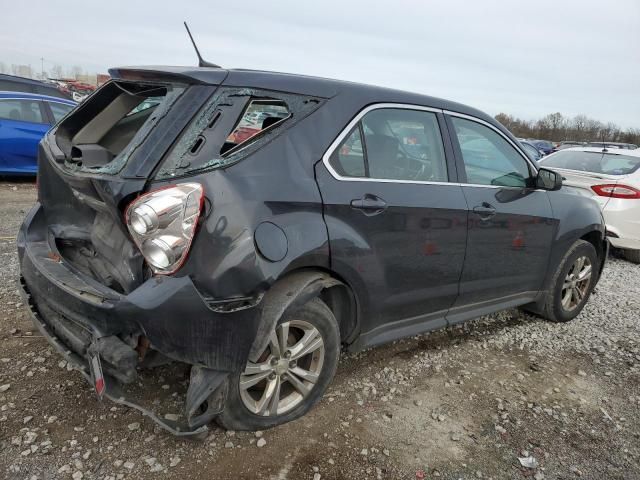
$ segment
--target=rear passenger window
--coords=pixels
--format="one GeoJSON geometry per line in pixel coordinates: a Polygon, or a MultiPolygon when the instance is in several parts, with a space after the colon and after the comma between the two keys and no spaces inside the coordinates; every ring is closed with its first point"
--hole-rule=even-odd
{"type": "Polygon", "coordinates": [[[388,180],[448,182],[448,178],[443,143],[435,113],[420,110],[383,108],[371,111],[365,115],[354,129],[333,153],[331,159],[331,166],[343,177],[358,177],[365,176],[372,179],[388,180]]]}
{"type": "Polygon", "coordinates": [[[36,123],[46,123],[43,118],[40,107],[40,102],[29,100],[8,99],[6,100],[0,100],[0,118],[3,119],[27,122],[36,123]]]}
{"type": "Polygon", "coordinates": [[[333,168],[337,171],[339,175],[346,177],[365,177],[365,163],[364,152],[362,144],[361,129],[358,124],[347,137],[343,143],[332,154],[330,162],[333,168]]]}
{"type": "Polygon", "coordinates": [[[531,176],[529,168],[526,161],[511,144],[495,131],[477,122],[455,117],[451,117],[462,154],[467,180],[469,184],[518,187],[526,187],[531,176]]]}
{"type": "Polygon", "coordinates": [[[276,100],[270,100],[252,99],[249,103],[243,114],[224,143],[220,153],[224,155],[229,154],[248,142],[258,135],[267,130],[278,126],[291,116],[288,108],[285,102],[276,100]]]}

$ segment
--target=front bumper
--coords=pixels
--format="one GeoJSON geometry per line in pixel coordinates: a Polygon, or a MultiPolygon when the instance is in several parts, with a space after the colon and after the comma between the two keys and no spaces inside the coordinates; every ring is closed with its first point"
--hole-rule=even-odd
{"type": "Polygon", "coordinates": [[[203,419],[195,416],[198,405],[193,405],[207,392],[212,394],[214,384],[220,386],[229,373],[244,369],[250,348],[255,336],[260,313],[260,306],[225,312],[213,310],[199,292],[189,277],[152,277],[126,296],[116,292],[80,272],[62,258],[57,250],[55,240],[44,222],[42,208],[38,204],[28,214],[18,235],[18,247],[21,276],[21,289],[37,327],[55,348],[90,381],[89,353],[97,343],[109,341],[117,343],[120,349],[117,354],[100,356],[105,367],[107,390],[105,395],[112,400],[136,408],[174,434],[202,434],[201,426],[203,419]],[[170,359],[192,365],[192,384],[196,378],[198,384],[187,393],[187,426],[163,419],[126,398],[115,379],[123,382],[132,381],[136,374],[136,356],[133,348],[120,339],[146,338],[151,348],[170,359]]]}

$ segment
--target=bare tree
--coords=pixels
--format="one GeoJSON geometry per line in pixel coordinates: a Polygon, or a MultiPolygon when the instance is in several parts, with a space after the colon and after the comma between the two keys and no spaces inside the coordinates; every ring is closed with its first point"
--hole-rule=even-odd
{"type": "Polygon", "coordinates": [[[529,121],[520,119],[502,112],[494,117],[517,137],[545,139],[553,141],[569,140],[584,141],[603,141],[632,143],[640,146],[640,129],[629,128],[624,131],[613,122],[604,123],[583,115],[577,115],[572,118],[567,118],[559,112],[549,114],[537,120],[529,121]]]}

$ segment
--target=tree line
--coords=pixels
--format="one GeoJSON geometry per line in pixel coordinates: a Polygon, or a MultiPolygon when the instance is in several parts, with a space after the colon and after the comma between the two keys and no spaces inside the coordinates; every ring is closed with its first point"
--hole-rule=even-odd
{"type": "Polygon", "coordinates": [[[494,117],[517,137],[541,139],[557,142],[565,140],[584,141],[600,141],[632,143],[640,146],[640,129],[634,128],[623,129],[612,122],[604,123],[581,114],[573,117],[565,117],[559,112],[547,114],[539,120],[524,120],[505,113],[499,113],[494,117]]]}

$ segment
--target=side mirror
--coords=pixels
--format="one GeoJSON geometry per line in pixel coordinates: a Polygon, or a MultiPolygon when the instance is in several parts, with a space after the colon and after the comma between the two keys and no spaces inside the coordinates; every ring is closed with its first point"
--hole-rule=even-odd
{"type": "Polygon", "coordinates": [[[562,186],[562,176],[558,173],[552,170],[545,168],[540,168],[537,175],[536,180],[536,187],[542,189],[550,191],[554,191],[559,190],[562,186]]]}

